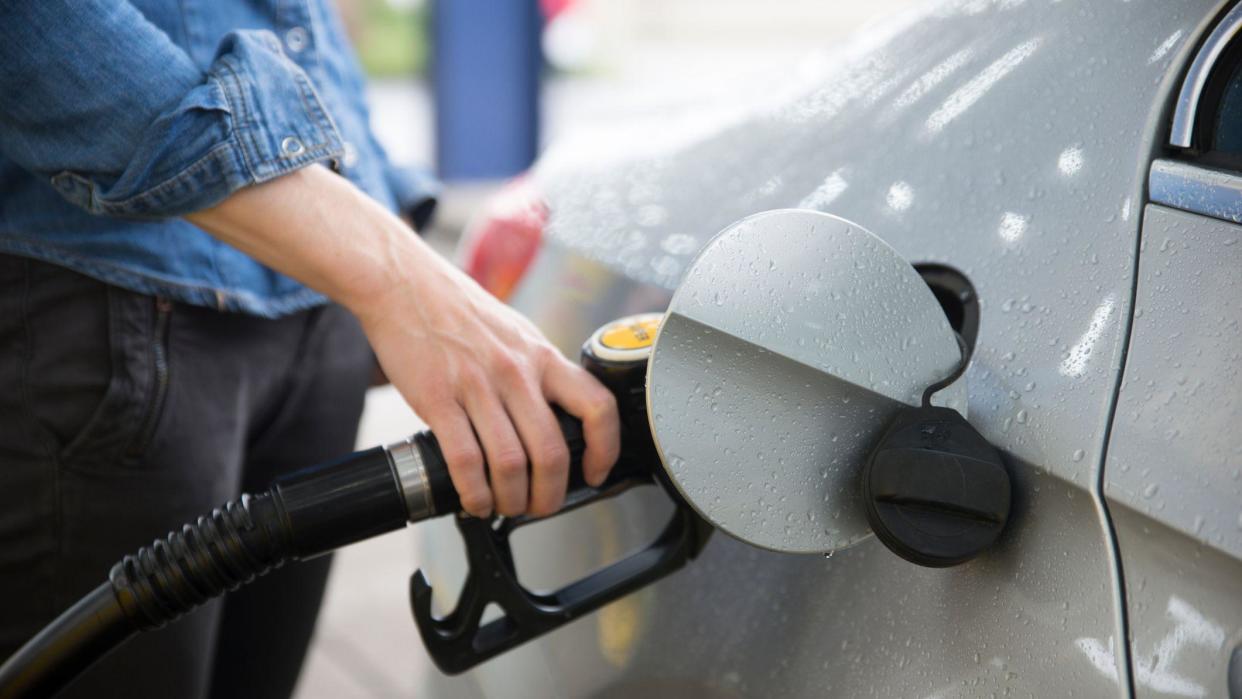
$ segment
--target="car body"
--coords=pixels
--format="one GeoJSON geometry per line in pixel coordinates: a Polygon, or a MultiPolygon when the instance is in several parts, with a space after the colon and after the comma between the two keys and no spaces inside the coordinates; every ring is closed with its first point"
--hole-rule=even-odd
{"type": "MultiPolygon", "coordinates": [[[[1015,491],[1013,516],[997,549],[960,567],[927,570],[898,559],[873,538],[828,558],[770,553],[718,534],[686,570],[460,677],[427,676],[431,696],[799,696],[888,697],[1065,696],[1226,697],[1242,687],[1242,451],[1242,165],[1235,144],[1242,122],[1236,91],[1242,9],[1219,2],[970,1],[931,5],[893,19],[838,51],[814,73],[774,80],[771,89],[739,96],[754,108],[728,120],[710,119],[691,137],[607,148],[632,155],[594,160],[590,153],[552,151],[525,180],[547,203],[508,298],[571,354],[596,326],[624,314],[662,309],[695,253],[725,225],[759,211],[790,207],[818,209],[853,221],[881,237],[912,263],[939,265],[960,272],[976,290],[979,314],[974,357],[967,373],[970,421],[1006,455],[1015,491]]],[[[529,586],[565,582],[643,542],[668,506],[659,493],[638,493],[536,526],[516,547],[519,573],[529,586]]],[[[455,539],[431,528],[420,531],[435,584],[450,591],[462,565],[455,539]]]]}

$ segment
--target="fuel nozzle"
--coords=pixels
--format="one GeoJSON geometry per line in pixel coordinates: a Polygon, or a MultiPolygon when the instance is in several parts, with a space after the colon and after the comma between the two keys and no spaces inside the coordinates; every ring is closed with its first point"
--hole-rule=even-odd
{"type": "Polygon", "coordinates": [[[629,435],[650,440],[646,406],[646,374],[647,366],[663,314],[657,313],[645,313],[626,317],[601,326],[583,345],[580,358],[581,364],[616,396],[624,431],[629,435]]]}
{"type": "Polygon", "coordinates": [[[666,478],[649,429],[646,407],[646,369],[662,314],[642,314],[619,319],[600,328],[582,345],[581,364],[615,394],[622,422],[622,455],[603,484],[593,488],[582,481],[580,467],[571,467],[569,491],[561,514],[619,494],[635,486],[652,485],[660,487],[676,506],[661,534],[647,547],[607,567],[553,592],[531,592],[519,583],[509,540],[514,530],[533,521],[524,517],[479,519],[461,516],[456,521],[466,545],[469,573],[454,610],[442,618],[432,614],[432,588],[421,570],[411,579],[411,602],[417,624],[429,654],[440,669],[449,674],[460,673],[510,648],[548,632],[670,574],[698,555],[711,530],[679,496],[666,478]],[[504,613],[501,618],[482,624],[483,609],[494,602],[504,613]]]}

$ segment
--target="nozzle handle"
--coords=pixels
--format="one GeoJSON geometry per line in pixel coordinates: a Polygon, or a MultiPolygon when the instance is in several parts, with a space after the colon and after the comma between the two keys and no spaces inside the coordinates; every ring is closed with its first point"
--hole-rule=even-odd
{"type": "Polygon", "coordinates": [[[520,583],[509,539],[518,528],[537,521],[524,516],[510,518],[495,516],[486,519],[458,516],[455,522],[464,542],[469,570],[453,611],[440,618],[433,613],[433,588],[421,569],[410,580],[410,596],[414,617],[429,657],[446,674],[462,673],[497,655],[558,628],[672,573],[698,554],[711,531],[691,509],[680,502],[653,473],[651,462],[628,459],[623,439],[622,459],[597,489],[583,484],[579,475],[567,495],[565,506],[554,517],[614,496],[632,487],[659,483],[676,505],[660,534],[648,546],[555,591],[531,591],[520,583]],[[493,603],[503,611],[500,618],[484,622],[483,613],[493,603]]]}
{"type": "MultiPolygon", "coordinates": [[[[429,429],[411,436],[410,443],[417,451],[425,472],[427,493],[433,516],[462,512],[458,494],[451,481],[446,460],[437,438],[429,429]]],[[[570,460],[568,489],[570,493],[587,487],[582,472],[582,461],[586,446],[582,422],[558,407],[553,406],[553,410],[568,447],[570,460]]]]}
{"type": "MultiPolygon", "coordinates": [[[[675,507],[659,536],[643,549],[556,590],[533,591],[524,587],[518,578],[510,537],[517,529],[536,520],[526,517],[455,518],[465,544],[468,572],[453,610],[443,617],[433,614],[433,588],[421,569],[410,580],[410,595],[414,617],[428,654],[440,669],[449,675],[464,672],[509,649],[550,632],[617,599],[672,573],[700,553],[712,529],[682,500],[665,476],[647,421],[645,394],[646,361],[660,315],[648,314],[619,320],[600,329],[583,345],[582,365],[616,396],[621,418],[621,454],[605,481],[595,488],[585,484],[581,466],[585,445],[581,424],[573,417],[553,407],[572,454],[566,503],[554,517],[611,497],[635,486],[654,485],[667,495],[675,507]],[[483,614],[491,604],[501,609],[501,617],[484,622],[483,614]]],[[[405,461],[420,461],[426,481],[411,509],[443,514],[460,510],[438,443],[429,432],[411,438],[405,461]]]]}

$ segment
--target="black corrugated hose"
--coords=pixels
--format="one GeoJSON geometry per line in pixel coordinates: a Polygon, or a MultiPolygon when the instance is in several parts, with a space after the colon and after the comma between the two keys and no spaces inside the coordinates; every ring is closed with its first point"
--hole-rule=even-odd
{"type": "Polygon", "coordinates": [[[408,516],[401,490],[384,449],[376,448],[282,478],[267,492],[234,500],[116,563],[110,571],[109,579],[48,625],[0,667],[0,699],[23,699],[52,696],[98,659],[136,633],[163,626],[217,596],[236,589],[288,561],[305,559],[404,526],[408,516]]]}

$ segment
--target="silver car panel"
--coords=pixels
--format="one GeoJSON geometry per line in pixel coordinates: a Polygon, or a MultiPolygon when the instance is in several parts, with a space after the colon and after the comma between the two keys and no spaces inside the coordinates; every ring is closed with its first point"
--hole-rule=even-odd
{"type": "Polygon", "coordinates": [[[1226,687],[1229,662],[1242,643],[1242,566],[1237,559],[1198,541],[1196,537],[1165,526],[1122,504],[1110,508],[1124,563],[1136,696],[1141,699],[1178,697],[1233,698],[1242,694],[1230,693],[1226,687]]]}
{"type": "Polygon", "coordinates": [[[1242,442],[1238,435],[1242,396],[1242,252],[1242,226],[1151,204],[1146,211],[1131,343],[1116,412],[1105,471],[1105,491],[1114,519],[1126,577],[1135,679],[1139,696],[1224,697],[1229,654],[1242,642],[1242,442]]]}
{"type": "MultiPolygon", "coordinates": [[[[572,351],[600,323],[630,312],[660,309],[698,249],[723,226],[757,211],[792,206],[828,211],[865,225],[912,262],[941,262],[965,272],[979,292],[981,319],[975,359],[968,373],[971,422],[1009,458],[1015,490],[1014,516],[998,550],[956,569],[933,571],[906,564],[872,540],[825,559],[776,554],[716,536],[696,563],[661,583],[460,678],[429,677],[434,696],[941,696],[1127,696],[1130,684],[1115,543],[1101,496],[1104,443],[1120,373],[1136,270],[1139,220],[1151,156],[1167,138],[1170,105],[1197,42],[1223,7],[1217,0],[1130,2],[970,1],[934,5],[821,58],[811,69],[738,94],[761,107],[746,117],[710,120],[711,130],[666,152],[619,161],[594,160],[591,153],[552,153],[535,174],[553,209],[545,245],[514,300],[572,351]]],[[[557,551],[540,559],[553,578],[598,559],[601,540],[614,550],[639,545],[607,522],[656,516],[639,501],[602,504],[585,515],[596,529],[552,520],[530,550],[557,551]]],[[[1179,585],[1174,562],[1150,568],[1148,585],[1179,585]]],[[[1123,546],[1146,546],[1141,529],[1118,532],[1123,546]]],[[[1135,654],[1148,653],[1154,639],[1144,637],[1135,654]]]]}
{"type": "MultiPolygon", "coordinates": [[[[940,570],[921,568],[897,558],[873,537],[828,558],[768,552],[718,534],[697,560],[681,572],[535,642],[518,648],[460,677],[427,674],[426,696],[530,698],[583,697],[678,699],[689,697],[997,697],[1126,696],[1119,682],[1113,612],[1108,602],[1112,581],[1106,541],[1091,524],[1098,514],[1091,498],[1063,480],[1040,473],[1029,464],[1015,464],[1015,491],[1023,494],[997,550],[965,566],[940,570]]],[[[638,528],[660,522],[668,507],[655,493],[644,493],[538,525],[547,529],[515,544],[515,559],[528,561],[541,583],[565,582],[641,543],[638,528]]],[[[424,558],[434,564],[435,582],[449,590],[463,571],[452,567],[460,546],[449,522],[433,522],[424,558]]]]}
{"type": "Polygon", "coordinates": [[[1196,538],[1206,544],[1242,560],[1242,442],[1238,435],[1242,396],[1242,284],[1242,226],[1150,204],[1146,212],[1131,344],[1118,401],[1105,476],[1105,493],[1110,502],[1122,503],[1156,522],[1196,538]]]}

